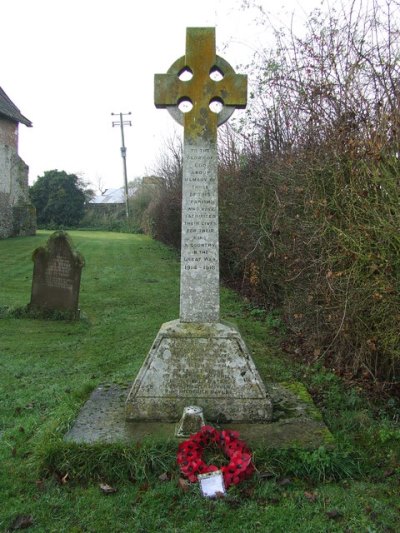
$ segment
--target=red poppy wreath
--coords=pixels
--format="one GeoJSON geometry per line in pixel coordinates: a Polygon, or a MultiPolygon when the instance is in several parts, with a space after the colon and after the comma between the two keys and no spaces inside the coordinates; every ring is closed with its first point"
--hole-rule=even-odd
{"type": "Polygon", "coordinates": [[[181,443],[178,448],[177,458],[177,462],[183,475],[187,477],[190,482],[196,482],[198,479],[198,474],[203,474],[219,470],[222,471],[226,489],[232,484],[237,485],[243,480],[251,477],[255,470],[252,460],[251,452],[244,441],[239,440],[239,433],[235,431],[225,430],[219,431],[210,426],[203,426],[199,432],[193,435],[187,440],[181,443]],[[230,460],[229,464],[220,468],[213,464],[207,465],[202,459],[203,451],[209,446],[214,444],[221,449],[221,450],[230,460]]]}

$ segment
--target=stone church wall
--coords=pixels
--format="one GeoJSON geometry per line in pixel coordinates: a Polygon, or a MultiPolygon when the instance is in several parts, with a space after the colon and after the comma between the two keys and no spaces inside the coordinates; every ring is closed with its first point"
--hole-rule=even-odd
{"type": "Polygon", "coordinates": [[[29,196],[28,173],[29,168],[18,155],[18,126],[14,123],[8,120],[0,119],[0,238],[6,238],[11,236],[30,235],[35,234],[36,228],[36,219],[35,210],[31,203],[29,196]]]}

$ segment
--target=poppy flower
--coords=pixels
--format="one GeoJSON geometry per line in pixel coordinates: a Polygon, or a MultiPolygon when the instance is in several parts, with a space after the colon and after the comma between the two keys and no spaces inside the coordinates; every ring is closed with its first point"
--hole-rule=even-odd
{"type": "Polygon", "coordinates": [[[233,484],[238,484],[240,481],[249,477],[254,473],[255,469],[251,461],[251,452],[244,441],[239,440],[239,433],[235,431],[223,430],[220,432],[211,426],[203,426],[199,432],[193,435],[187,440],[178,445],[177,462],[181,471],[188,479],[191,482],[197,482],[199,473],[206,473],[221,470],[223,475],[226,488],[233,484]],[[202,459],[202,455],[205,449],[211,445],[217,445],[230,460],[229,464],[219,468],[215,464],[207,465],[202,459]]]}

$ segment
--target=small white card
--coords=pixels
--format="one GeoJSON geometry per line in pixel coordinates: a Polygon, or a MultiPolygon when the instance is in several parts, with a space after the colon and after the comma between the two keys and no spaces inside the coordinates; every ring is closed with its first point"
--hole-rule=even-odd
{"type": "Polygon", "coordinates": [[[225,496],[226,492],[223,475],[220,469],[216,471],[204,474],[199,474],[198,478],[202,495],[209,498],[214,498],[222,496],[225,496]]]}

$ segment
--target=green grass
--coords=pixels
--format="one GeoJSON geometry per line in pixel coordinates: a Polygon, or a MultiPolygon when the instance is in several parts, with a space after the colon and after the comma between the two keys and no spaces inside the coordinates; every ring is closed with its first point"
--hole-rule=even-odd
{"type": "Polygon", "coordinates": [[[18,515],[33,515],[32,532],[150,532],[162,529],[167,532],[238,531],[296,532],[337,531],[396,531],[400,518],[398,498],[400,433],[396,420],[398,405],[392,400],[372,405],[355,389],[347,389],[335,375],[321,368],[309,368],[289,360],[279,349],[279,335],[283,333],[277,317],[259,316],[230,291],[222,289],[222,318],[237,323],[253,353],[258,369],[266,381],[303,381],[318,400],[324,418],[338,443],[332,452],[323,448],[310,452],[299,449],[287,451],[255,449],[255,460],[259,473],[251,480],[230,490],[227,499],[214,501],[203,500],[194,485],[186,492],[178,485],[179,473],[175,464],[176,442],[146,443],[141,446],[95,446],[61,445],[62,437],[92,389],[104,382],[126,383],[133,380],[161,324],[178,316],[179,296],[179,266],[174,252],[145,236],[95,232],[69,232],[76,247],[86,259],[82,277],[80,303],[82,318],[79,322],[17,318],[10,312],[29,303],[32,272],[31,254],[36,247],[44,244],[50,233],[42,231],[35,237],[1,240],[0,338],[0,531],[6,531],[18,515]],[[99,489],[99,481],[111,483],[118,491],[106,496],[99,489]],[[160,481],[159,476],[167,471],[168,481],[160,481]]]}

